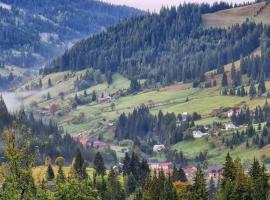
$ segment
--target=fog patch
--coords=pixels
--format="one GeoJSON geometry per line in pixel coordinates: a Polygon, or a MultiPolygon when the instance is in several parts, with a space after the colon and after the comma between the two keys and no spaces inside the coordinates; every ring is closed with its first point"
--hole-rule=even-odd
{"type": "Polygon", "coordinates": [[[14,113],[19,110],[19,109],[23,107],[23,102],[20,98],[17,93],[9,92],[5,92],[1,93],[6,105],[9,112],[14,113]]]}

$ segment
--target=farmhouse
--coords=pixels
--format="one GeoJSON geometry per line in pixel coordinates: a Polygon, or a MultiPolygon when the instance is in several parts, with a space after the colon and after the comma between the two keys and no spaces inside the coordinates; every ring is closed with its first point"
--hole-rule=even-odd
{"type": "Polygon", "coordinates": [[[107,103],[111,102],[112,98],[108,95],[107,96],[101,97],[98,98],[98,103],[107,103]]]}
{"type": "Polygon", "coordinates": [[[233,123],[227,123],[229,124],[225,124],[225,127],[226,131],[231,130],[237,129],[237,125],[236,127],[233,123]]]}
{"type": "Polygon", "coordinates": [[[199,130],[195,131],[193,131],[193,138],[201,138],[208,135],[208,133],[204,133],[199,130]]]}
{"type": "Polygon", "coordinates": [[[153,152],[158,153],[166,149],[164,145],[154,145],[153,148],[153,152]]]}
{"type": "Polygon", "coordinates": [[[197,169],[196,167],[192,166],[193,167],[188,167],[184,169],[185,174],[188,180],[188,181],[192,181],[195,173],[197,169]]]}
{"type": "Polygon", "coordinates": [[[172,173],[173,165],[173,163],[171,162],[165,162],[163,163],[154,163],[150,164],[150,169],[153,170],[163,170],[166,175],[167,173],[167,175],[172,173]]]}
{"type": "Polygon", "coordinates": [[[89,140],[86,132],[82,132],[76,135],[73,135],[72,138],[74,140],[82,144],[82,145],[86,145],[88,143],[88,139],[89,140]]]}
{"type": "Polygon", "coordinates": [[[92,143],[92,147],[96,149],[105,149],[109,146],[105,143],[100,141],[95,141],[92,143]]]}
{"type": "Polygon", "coordinates": [[[227,117],[230,118],[233,116],[234,113],[237,117],[240,113],[241,111],[241,109],[232,109],[227,112],[227,117]]]}

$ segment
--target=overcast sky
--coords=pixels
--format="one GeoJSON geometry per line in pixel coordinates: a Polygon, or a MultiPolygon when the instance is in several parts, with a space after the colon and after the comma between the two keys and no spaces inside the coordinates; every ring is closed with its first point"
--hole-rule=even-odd
{"type": "MultiPolygon", "coordinates": [[[[180,3],[187,2],[194,2],[199,3],[203,2],[212,3],[217,1],[219,0],[103,0],[101,1],[109,2],[115,4],[121,5],[125,5],[138,8],[140,9],[154,11],[159,11],[163,4],[164,5],[170,5],[168,6],[175,5],[179,5],[180,3]]],[[[245,2],[248,0],[222,0],[224,1],[236,3],[240,3],[245,2]]],[[[253,1],[254,0],[250,0],[248,1],[253,1]]]]}

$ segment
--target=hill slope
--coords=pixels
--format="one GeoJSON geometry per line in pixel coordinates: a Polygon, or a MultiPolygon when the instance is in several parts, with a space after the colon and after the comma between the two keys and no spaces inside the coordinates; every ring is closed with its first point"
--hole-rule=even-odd
{"type": "Polygon", "coordinates": [[[166,9],[161,10],[160,15],[154,14],[130,19],[111,28],[107,31],[85,40],[78,43],[63,55],[51,63],[48,67],[44,69],[45,74],[51,72],[69,70],[78,70],[91,67],[99,69],[104,73],[113,72],[118,72],[130,78],[134,78],[147,79],[146,84],[160,83],[163,85],[169,85],[176,81],[181,82],[200,80],[206,72],[239,59],[241,54],[244,56],[250,53],[260,46],[260,41],[259,39],[265,28],[254,23],[246,23],[238,27],[234,27],[230,30],[212,29],[203,29],[201,13],[213,11],[210,9],[205,9],[201,6],[193,4],[187,4],[178,8],[166,9]]]}
{"type": "Polygon", "coordinates": [[[209,27],[218,27],[227,28],[231,26],[236,24],[240,24],[244,22],[248,19],[251,21],[268,23],[270,22],[270,5],[265,2],[261,2],[263,3],[259,3],[246,6],[242,7],[233,8],[220,11],[213,13],[208,14],[204,14],[202,18],[204,26],[209,27]]]}
{"type": "Polygon", "coordinates": [[[0,59],[9,64],[20,66],[35,66],[43,64],[53,57],[59,54],[77,40],[98,32],[126,17],[139,12],[138,10],[126,7],[115,6],[93,0],[60,0],[56,1],[52,0],[33,1],[23,0],[0,0],[0,59]]]}

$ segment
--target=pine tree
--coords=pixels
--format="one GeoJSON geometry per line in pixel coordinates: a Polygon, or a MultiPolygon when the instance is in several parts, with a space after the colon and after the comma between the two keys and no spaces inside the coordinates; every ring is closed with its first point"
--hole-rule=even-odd
{"type": "Polygon", "coordinates": [[[250,85],[249,91],[249,95],[251,99],[255,98],[257,94],[257,93],[254,82],[252,81],[250,85]]]}
{"type": "Polygon", "coordinates": [[[225,71],[222,76],[222,83],[221,81],[222,87],[227,87],[228,85],[227,75],[225,71]]]}
{"type": "Polygon", "coordinates": [[[225,185],[226,187],[227,182],[233,182],[235,179],[236,174],[235,173],[235,168],[234,163],[229,153],[228,153],[226,157],[224,166],[223,171],[223,178],[221,182],[221,190],[225,190],[225,185]]]}
{"type": "Polygon", "coordinates": [[[249,171],[249,174],[251,178],[252,188],[253,188],[252,193],[252,199],[257,200],[266,200],[268,196],[268,180],[267,175],[266,175],[264,166],[262,167],[261,168],[259,161],[254,158],[253,164],[252,165],[249,171]]]}
{"type": "Polygon", "coordinates": [[[41,90],[43,86],[42,82],[42,79],[39,79],[39,84],[38,86],[41,90]]]}
{"type": "Polygon", "coordinates": [[[128,153],[125,153],[125,156],[123,162],[123,175],[129,175],[131,171],[130,166],[130,158],[128,153]]]}
{"type": "Polygon", "coordinates": [[[194,184],[193,184],[191,189],[190,198],[188,199],[195,200],[207,200],[207,196],[206,185],[203,170],[202,171],[201,167],[197,167],[197,170],[193,182],[194,180],[194,184]]]}
{"type": "Polygon", "coordinates": [[[98,175],[104,176],[105,174],[106,169],[104,163],[103,158],[100,152],[97,152],[95,156],[94,163],[94,168],[96,171],[98,175]]]}
{"type": "Polygon", "coordinates": [[[106,200],[124,200],[125,198],[125,194],[120,182],[117,175],[113,169],[111,169],[108,175],[107,188],[106,195],[106,200]]]}
{"type": "Polygon", "coordinates": [[[128,177],[127,181],[127,185],[126,188],[127,194],[131,194],[132,193],[136,190],[137,184],[137,182],[133,175],[134,174],[130,174],[128,177]]]}
{"type": "Polygon", "coordinates": [[[50,78],[48,80],[48,86],[49,88],[52,87],[52,82],[50,78]]]}
{"type": "Polygon", "coordinates": [[[75,177],[73,178],[84,179],[88,177],[86,170],[86,164],[83,158],[80,150],[78,148],[76,154],[76,155],[72,165],[71,174],[71,175],[75,177]]]}
{"type": "Polygon", "coordinates": [[[215,196],[217,191],[213,177],[211,177],[209,184],[208,195],[209,199],[214,199],[215,196]]]}
{"type": "Polygon", "coordinates": [[[59,165],[58,169],[58,173],[56,179],[56,183],[57,185],[65,183],[66,178],[64,174],[64,172],[61,165],[59,165]]]}
{"type": "Polygon", "coordinates": [[[93,91],[92,96],[92,100],[94,103],[97,99],[97,96],[96,91],[93,91]]]}
{"type": "Polygon", "coordinates": [[[48,181],[52,181],[55,177],[53,169],[50,163],[47,168],[47,179],[48,181]]]}
{"type": "Polygon", "coordinates": [[[235,176],[234,186],[230,199],[233,200],[245,199],[246,200],[252,200],[251,193],[252,195],[252,191],[251,184],[248,177],[245,175],[240,159],[237,159],[234,163],[235,167],[236,177],[235,176]]]}

